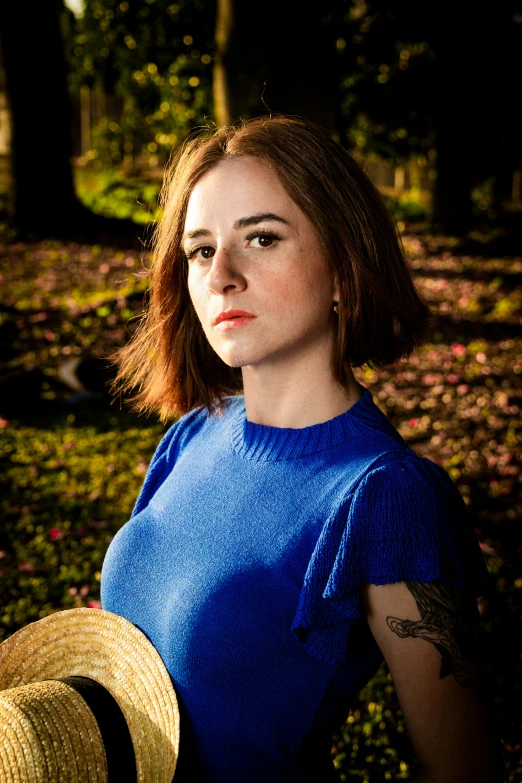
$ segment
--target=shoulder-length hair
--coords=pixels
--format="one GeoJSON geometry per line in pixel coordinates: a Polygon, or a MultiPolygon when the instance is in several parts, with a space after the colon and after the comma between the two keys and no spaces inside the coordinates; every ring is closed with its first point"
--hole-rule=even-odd
{"type": "Polygon", "coordinates": [[[351,366],[385,367],[409,355],[427,339],[433,315],[417,292],[405,257],[400,234],[377,189],[351,155],[320,128],[304,119],[279,114],[240,120],[236,125],[199,131],[176,151],[167,170],[159,204],[164,213],[154,232],[149,273],[150,284],[142,318],[128,343],[107,358],[119,368],[110,390],[115,393],[138,389],[128,401],[133,411],[159,414],[162,423],[202,405],[211,413],[221,414],[228,403],[225,397],[243,392],[241,368],[228,367],[210,346],[192,304],[187,284],[188,267],[181,243],[189,198],[196,183],[221,161],[238,156],[252,156],[266,162],[273,168],[286,191],[315,227],[329,268],[337,277],[340,293],[339,318],[331,362],[332,373],[339,384],[346,388],[351,366]]]}

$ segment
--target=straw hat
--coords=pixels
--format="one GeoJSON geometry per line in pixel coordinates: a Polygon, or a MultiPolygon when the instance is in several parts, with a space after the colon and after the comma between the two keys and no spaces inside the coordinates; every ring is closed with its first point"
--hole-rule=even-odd
{"type": "Polygon", "coordinates": [[[123,617],[101,609],[77,608],[58,612],[26,626],[0,644],[0,783],[108,783],[113,779],[141,783],[171,783],[177,763],[179,744],[179,714],[176,696],[171,680],[159,654],[143,633],[123,617]]]}

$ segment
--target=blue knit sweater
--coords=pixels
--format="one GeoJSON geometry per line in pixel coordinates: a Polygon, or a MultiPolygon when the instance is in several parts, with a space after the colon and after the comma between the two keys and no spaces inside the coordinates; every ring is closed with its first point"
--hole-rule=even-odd
{"type": "Polygon", "coordinates": [[[125,617],[143,631],[162,656],[177,693],[181,716],[180,751],[174,783],[199,780],[211,783],[284,783],[336,780],[330,752],[332,736],[347,718],[352,699],[377,670],[384,659],[367,625],[359,594],[361,584],[435,580],[466,589],[475,597],[489,592],[490,578],[463,499],[445,469],[412,451],[374,402],[370,391],[361,386],[364,395],[346,412],[326,422],[299,429],[269,427],[247,421],[243,396],[229,396],[223,417],[199,407],[180,418],[165,434],[153,457],[131,518],[115,535],[103,563],[101,586],[102,608],[125,617]]]}

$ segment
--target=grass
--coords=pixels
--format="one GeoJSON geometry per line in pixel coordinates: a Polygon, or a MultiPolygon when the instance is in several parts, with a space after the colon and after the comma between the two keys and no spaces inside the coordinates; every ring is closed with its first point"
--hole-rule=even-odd
{"type": "MultiPolygon", "coordinates": [[[[101,246],[42,242],[0,246],[0,376],[33,378],[16,412],[0,411],[0,601],[0,641],[28,623],[60,609],[79,606],[99,606],[99,578],[104,555],[113,536],[130,515],[150,458],[165,429],[153,416],[146,420],[100,398],[74,395],[60,383],[59,370],[62,361],[120,345],[131,335],[142,308],[147,258],[101,246]]],[[[521,655],[514,641],[522,608],[522,487],[521,483],[522,257],[489,258],[485,242],[483,254],[471,257],[460,251],[458,239],[406,233],[403,238],[417,287],[438,317],[432,340],[410,358],[377,373],[365,367],[354,372],[414,451],[446,467],[470,509],[488,568],[495,580],[495,593],[478,601],[494,679],[495,717],[502,733],[506,783],[522,781],[522,757],[520,745],[521,655]]],[[[409,778],[414,757],[388,669],[385,664],[359,694],[340,733],[334,737],[332,752],[340,780],[381,781],[409,778]]]]}
{"type": "MultiPolygon", "coordinates": [[[[140,224],[146,223],[158,216],[158,198],[162,180],[163,168],[145,170],[131,174],[120,168],[107,169],[77,166],[74,170],[75,184],[80,200],[92,211],[109,217],[126,218],[131,219],[140,224]]],[[[429,211],[429,194],[424,191],[411,190],[401,193],[389,188],[383,188],[383,195],[386,205],[397,221],[426,221],[429,211]]]]}
{"type": "Polygon", "coordinates": [[[96,169],[80,167],[74,169],[75,184],[80,200],[95,213],[110,217],[130,219],[139,224],[144,224],[156,218],[158,197],[161,186],[161,178],[152,171],[145,174],[129,174],[120,169],[96,169]]]}

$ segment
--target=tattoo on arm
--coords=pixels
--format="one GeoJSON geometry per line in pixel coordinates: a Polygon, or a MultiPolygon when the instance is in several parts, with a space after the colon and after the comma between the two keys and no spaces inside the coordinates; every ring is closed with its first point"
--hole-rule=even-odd
{"type": "Polygon", "coordinates": [[[421,617],[420,621],[403,619],[390,616],[386,618],[387,626],[400,637],[420,637],[432,643],[441,655],[440,679],[452,674],[462,687],[473,687],[479,696],[486,696],[482,693],[483,685],[484,663],[481,658],[479,620],[480,616],[475,599],[461,591],[443,585],[438,582],[420,583],[405,581],[405,585],[414,597],[421,617]]]}

